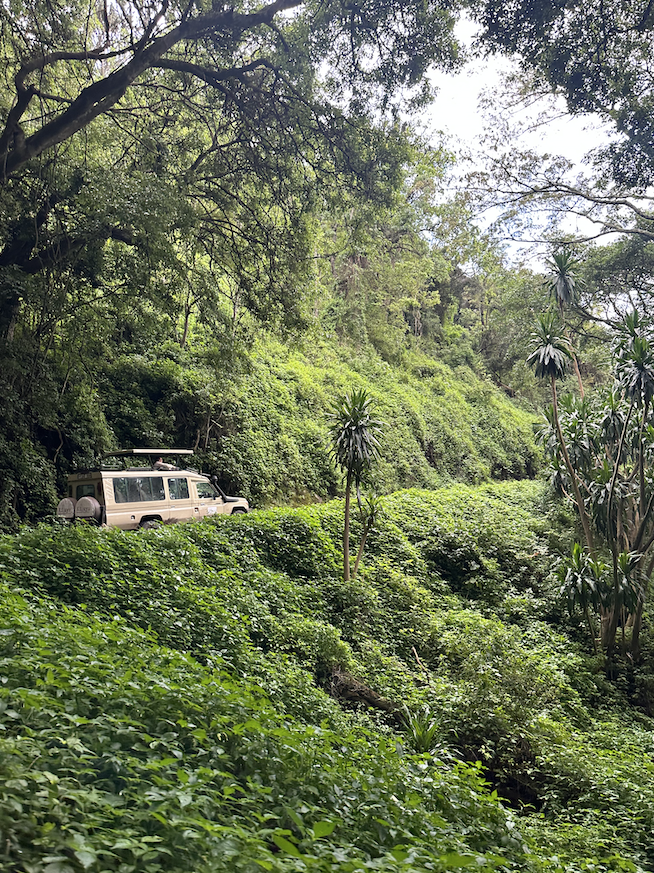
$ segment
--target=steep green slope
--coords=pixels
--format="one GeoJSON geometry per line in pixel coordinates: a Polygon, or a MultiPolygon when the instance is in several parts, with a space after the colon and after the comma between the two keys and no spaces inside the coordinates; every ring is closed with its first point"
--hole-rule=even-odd
{"type": "Polygon", "coordinates": [[[370,347],[361,352],[331,340],[308,340],[295,348],[271,339],[258,342],[240,371],[216,371],[195,361],[121,359],[109,367],[102,393],[106,416],[120,445],[137,445],[150,441],[198,447],[198,464],[220,476],[225,487],[243,494],[260,505],[282,500],[335,496],[340,483],[329,457],[326,414],[336,397],[355,386],[366,388],[374,400],[380,417],[388,423],[382,462],[377,473],[379,490],[386,492],[407,487],[432,487],[452,479],[468,482],[534,476],[540,458],[532,437],[536,417],[520,408],[467,366],[452,368],[426,354],[406,352],[400,365],[391,366],[370,347]]]}
{"type": "Polygon", "coordinates": [[[96,353],[88,363],[92,371],[78,375],[53,365],[50,383],[42,385],[48,399],[39,402],[43,423],[31,429],[21,422],[21,412],[13,410],[0,437],[0,529],[15,529],[20,521],[36,522],[52,516],[70,470],[94,465],[102,452],[123,447],[172,446],[195,448],[192,465],[218,476],[225,490],[245,495],[257,507],[337,496],[342,485],[330,458],[326,414],[338,395],[359,386],[367,388],[387,426],[376,486],[381,493],[408,487],[434,487],[452,480],[474,483],[495,479],[532,477],[538,468],[541,454],[533,438],[536,416],[516,404],[467,364],[451,367],[439,359],[416,350],[405,350],[393,364],[384,361],[370,344],[358,349],[317,331],[293,345],[262,335],[249,350],[226,361],[212,344],[182,349],[168,342],[137,354],[117,347],[96,353]]]}
{"type": "Polygon", "coordinates": [[[462,868],[566,871],[651,869],[654,775],[646,674],[632,676],[630,688],[612,685],[574,641],[576,626],[566,624],[547,579],[552,543],[540,487],[526,482],[401,492],[386,498],[384,515],[368,546],[363,576],[349,586],[340,579],[338,547],[342,507],[340,502],[136,533],[43,527],[1,540],[0,708],[2,869],[58,873],[77,871],[239,870],[444,871],[462,868]]]}

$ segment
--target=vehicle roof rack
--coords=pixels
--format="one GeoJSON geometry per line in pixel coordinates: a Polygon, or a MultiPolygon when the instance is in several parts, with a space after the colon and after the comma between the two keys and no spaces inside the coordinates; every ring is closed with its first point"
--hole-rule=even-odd
{"type": "Polygon", "coordinates": [[[191,455],[195,452],[189,449],[170,448],[131,448],[112,451],[103,453],[102,457],[111,457],[140,455],[142,456],[187,455],[191,455]]]}

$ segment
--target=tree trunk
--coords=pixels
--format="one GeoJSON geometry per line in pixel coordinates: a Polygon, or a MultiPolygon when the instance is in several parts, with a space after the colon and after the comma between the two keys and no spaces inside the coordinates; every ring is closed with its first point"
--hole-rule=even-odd
{"type": "Polygon", "coordinates": [[[601,612],[600,621],[600,640],[602,648],[607,649],[608,647],[608,641],[611,622],[613,611],[608,611],[603,608],[601,612]]]}
{"type": "Polygon", "coordinates": [[[640,657],[640,634],[642,623],[643,611],[647,596],[647,581],[644,586],[643,596],[639,603],[633,616],[631,643],[631,654],[634,662],[638,661],[640,657]]]}
{"type": "Polygon", "coordinates": [[[571,339],[569,330],[565,320],[564,308],[562,303],[559,299],[559,311],[563,327],[563,332],[569,346],[573,363],[573,367],[577,380],[581,399],[583,400],[585,396],[585,393],[575,350],[571,339]]]}
{"type": "Polygon", "coordinates": [[[551,386],[553,402],[553,410],[555,425],[559,442],[566,467],[570,476],[572,486],[580,516],[582,526],[586,540],[587,545],[592,558],[596,561],[594,542],[591,529],[584,502],[579,487],[577,476],[571,463],[561,428],[558,413],[558,403],[555,377],[551,376],[551,386]]]}
{"type": "Polygon", "coordinates": [[[354,568],[352,574],[352,579],[355,579],[357,575],[359,566],[363,553],[366,541],[372,525],[365,524],[362,532],[357,555],[354,568]]]}
{"type": "Polygon", "coordinates": [[[0,295],[0,344],[4,341],[10,344],[13,340],[14,333],[21,307],[21,298],[17,291],[9,291],[5,294],[0,295]]]}
{"type": "Polygon", "coordinates": [[[597,654],[597,644],[596,637],[593,625],[591,620],[589,608],[587,604],[584,608],[584,612],[587,623],[593,644],[593,648],[594,654],[597,654]]]}
{"type": "Polygon", "coordinates": [[[187,303],[184,308],[183,332],[180,341],[180,348],[184,349],[187,341],[190,323],[191,305],[187,303]]]}
{"type": "Polygon", "coordinates": [[[350,504],[352,477],[352,472],[348,470],[346,484],[344,522],[343,544],[344,578],[345,582],[350,581],[350,557],[349,552],[350,530],[350,504]]]}
{"type": "Polygon", "coordinates": [[[648,414],[649,404],[646,399],[643,408],[643,413],[639,435],[638,459],[639,477],[639,512],[641,521],[645,521],[646,507],[645,470],[645,464],[643,444],[643,436],[648,414]]]}
{"type": "Polygon", "coordinates": [[[619,621],[620,611],[618,606],[619,598],[619,589],[617,559],[617,553],[613,550],[613,592],[614,590],[613,601],[614,601],[609,614],[609,619],[605,627],[602,641],[604,647],[609,655],[614,645],[619,621]]]}
{"type": "Polygon", "coordinates": [[[576,356],[573,351],[573,364],[578,383],[581,398],[584,399],[585,395],[584,389],[579,368],[578,361],[576,356]]]}

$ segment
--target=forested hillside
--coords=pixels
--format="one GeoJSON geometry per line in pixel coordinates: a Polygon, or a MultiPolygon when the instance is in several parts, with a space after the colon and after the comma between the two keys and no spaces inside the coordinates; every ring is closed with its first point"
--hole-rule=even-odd
{"type": "Polygon", "coordinates": [[[654,557],[654,233],[651,124],[654,8],[651,2],[451,0],[6,0],[0,6],[0,743],[0,872],[5,873],[359,873],[447,873],[459,870],[542,873],[643,873],[654,870],[654,646],[651,599],[654,557]],[[192,449],[194,465],[251,502],[252,513],[130,531],[54,519],[69,471],[96,466],[112,450],[149,447],[192,449]],[[512,75],[486,102],[490,128],[474,160],[450,150],[430,110],[434,77],[498,52],[513,59],[512,75]],[[581,166],[517,140],[518,125],[542,131],[564,105],[572,115],[600,118],[611,130],[581,166]]]}
{"type": "Polygon", "coordinates": [[[429,105],[428,68],[454,69],[463,55],[454,33],[455,10],[444,4],[377,2],[374,16],[342,6],[285,2],[237,10],[134,3],[94,5],[78,0],[71,5],[10,3],[3,13],[0,174],[0,526],[6,530],[51,516],[70,469],[92,465],[109,449],[163,445],[196,449],[195,463],[259,505],[334,496],[341,486],[329,460],[324,413],[340,392],[356,385],[368,387],[389,426],[377,488],[382,491],[455,479],[471,482],[533,475],[539,465],[527,409],[506,399],[542,397],[522,363],[533,316],[546,302],[540,276],[507,265],[500,244],[475,226],[470,197],[447,192],[455,156],[400,116],[429,105]]]}
{"type": "MultiPolygon", "coordinates": [[[[427,487],[452,479],[469,482],[535,476],[540,456],[532,435],[536,418],[530,401],[541,396],[523,361],[533,311],[549,299],[537,276],[505,267],[500,248],[469,225],[469,212],[459,204],[439,204],[441,182],[450,160],[442,152],[415,148],[407,154],[401,182],[387,206],[338,208],[315,219],[309,236],[315,254],[296,276],[288,306],[260,310],[244,298],[242,289],[220,279],[207,259],[197,254],[195,267],[182,260],[175,268],[185,279],[132,262],[136,274],[115,278],[119,250],[109,243],[97,257],[90,277],[76,260],[59,294],[49,285],[25,297],[3,349],[2,400],[5,424],[0,443],[0,518],[5,529],[52,516],[69,470],[96,464],[104,451],[123,447],[175,446],[195,449],[191,463],[219,477],[225,490],[244,494],[256,505],[334,497],[341,486],[330,458],[326,414],[338,396],[356,385],[368,389],[388,427],[376,486],[381,493],[412,485],[427,487]]],[[[258,303],[273,302],[264,290],[258,303]]]]}

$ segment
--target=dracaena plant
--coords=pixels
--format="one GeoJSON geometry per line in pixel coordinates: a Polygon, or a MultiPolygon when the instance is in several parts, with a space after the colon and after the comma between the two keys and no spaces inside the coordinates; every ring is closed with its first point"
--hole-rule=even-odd
{"type": "Polygon", "coordinates": [[[533,367],[537,378],[549,381],[552,395],[552,420],[558,440],[558,444],[570,481],[571,487],[579,514],[587,544],[592,556],[596,558],[592,531],[587,509],[582,493],[580,480],[569,454],[567,444],[562,431],[559,415],[559,407],[556,383],[565,376],[568,364],[572,356],[569,343],[561,331],[561,325],[554,313],[549,312],[540,316],[532,336],[533,350],[527,359],[527,364],[533,367]]]}
{"type": "Polygon", "coordinates": [[[550,272],[545,281],[545,285],[557,305],[563,332],[568,344],[570,352],[570,357],[578,383],[580,396],[584,398],[584,388],[576,356],[565,321],[565,310],[577,304],[581,281],[580,277],[581,263],[568,248],[564,248],[553,253],[551,258],[546,262],[550,272]]]}
{"type": "MultiPolygon", "coordinates": [[[[343,543],[344,577],[346,581],[350,580],[352,574],[350,566],[350,507],[352,486],[356,488],[358,496],[361,484],[373,465],[379,459],[380,439],[383,422],[374,416],[372,399],[365,389],[356,389],[338,398],[328,416],[330,431],[332,456],[336,464],[341,470],[345,479],[345,509],[343,543]]],[[[360,553],[355,566],[355,574],[359,567],[360,553]]]]}
{"type": "Polygon", "coordinates": [[[614,649],[618,628],[622,628],[623,645],[629,646],[631,657],[638,657],[643,610],[654,565],[654,332],[648,320],[634,311],[625,317],[614,343],[614,385],[605,395],[594,398],[592,402],[557,401],[556,380],[560,377],[565,351],[561,349],[551,319],[541,325],[540,344],[529,359],[543,378],[550,377],[554,405],[549,415],[549,426],[543,430],[543,443],[552,460],[561,492],[576,504],[584,532],[586,552],[572,556],[565,572],[566,584],[583,610],[593,608],[593,602],[583,603],[591,593],[590,563],[605,558],[608,568],[607,581],[596,590],[602,595],[596,607],[601,616],[601,640],[608,653],[614,649]],[[629,638],[625,639],[625,627],[631,627],[629,638]]]}
{"type": "Polygon", "coordinates": [[[597,642],[595,629],[591,616],[591,611],[599,610],[602,603],[602,583],[607,567],[603,562],[594,560],[588,556],[580,542],[575,542],[569,560],[561,564],[558,569],[561,592],[567,599],[569,611],[573,614],[577,607],[581,609],[587,624],[592,641],[594,651],[597,652],[597,642]]]}

